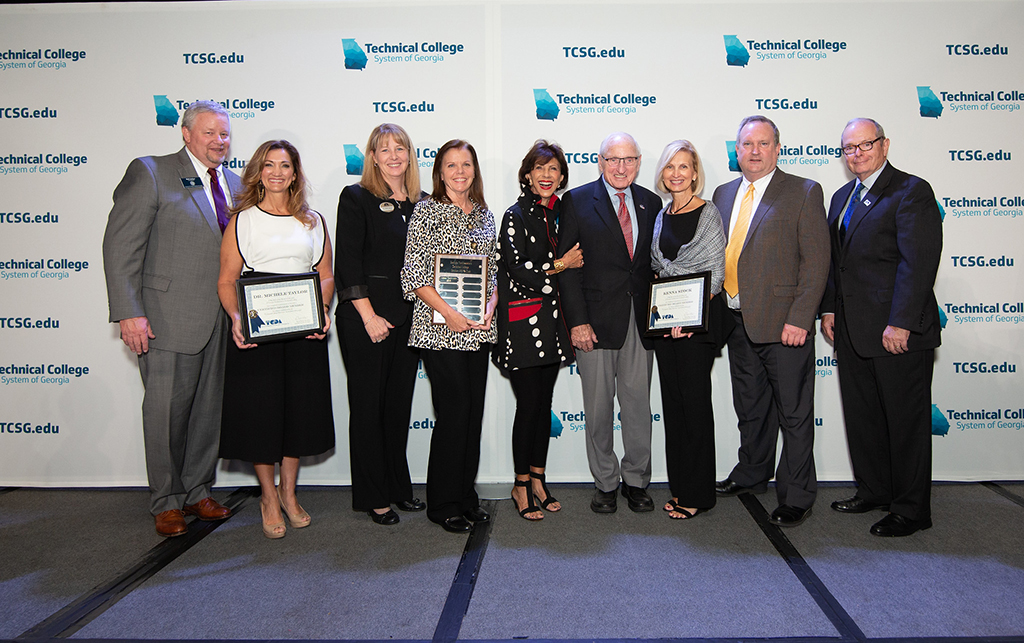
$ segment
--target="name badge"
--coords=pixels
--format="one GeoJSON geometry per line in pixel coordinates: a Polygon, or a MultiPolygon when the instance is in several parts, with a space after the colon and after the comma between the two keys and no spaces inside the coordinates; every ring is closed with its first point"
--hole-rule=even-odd
{"type": "Polygon", "coordinates": [[[395,206],[390,202],[384,201],[379,206],[379,208],[382,212],[389,213],[393,212],[395,210],[395,206]]]}
{"type": "Polygon", "coordinates": [[[182,185],[186,188],[190,188],[203,187],[203,183],[199,177],[186,177],[181,179],[182,185]]]}

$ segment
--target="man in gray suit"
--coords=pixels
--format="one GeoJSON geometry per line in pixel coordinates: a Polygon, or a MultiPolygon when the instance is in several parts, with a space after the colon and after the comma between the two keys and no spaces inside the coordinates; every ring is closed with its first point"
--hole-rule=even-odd
{"type": "Polygon", "coordinates": [[[137,355],[144,386],[143,427],[152,512],[159,535],[176,536],[187,533],[186,515],[195,515],[201,520],[221,520],[231,512],[213,499],[210,492],[218,456],[227,327],[217,294],[220,246],[231,193],[241,188],[237,175],[221,167],[231,143],[228,112],[216,102],[202,101],[191,104],[181,119],[184,148],[174,155],[136,158],[115,190],[102,247],[111,322],[119,322],[122,341],[137,355]]]}
{"type": "Polygon", "coordinates": [[[829,268],[830,252],[822,189],[818,183],[790,175],[776,168],[781,145],[776,124],[762,116],[749,116],[741,122],[735,144],[742,177],[717,188],[712,199],[720,211],[728,238],[723,299],[737,325],[728,338],[734,404],[741,438],[737,464],[726,479],[716,484],[716,492],[725,496],[764,491],[775,470],[776,448],[780,426],[783,434],[783,449],[775,476],[779,506],[771,515],[771,523],[782,526],[800,525],[809,514],[816,495],[816,476],[813,458],[814,322],[826,283],[829,268]]]}

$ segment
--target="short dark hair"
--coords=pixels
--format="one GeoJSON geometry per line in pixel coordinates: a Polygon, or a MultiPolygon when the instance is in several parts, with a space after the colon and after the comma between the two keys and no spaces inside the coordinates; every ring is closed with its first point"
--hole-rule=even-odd
{"type": "Polygon", "coordinates": [[[445,155],[453,149],[464,149],[470,153],[474,168],[474,179],[469,190],[469,197],[471,201],[483,208],[487,208],[484,196],[481,173],[476,151],[472,145],[467,141],[459,139],[452,139],[441,146],[437,152],[432,170],[433,190],[430,197],[434,200],[443,203],[451,203],[442,179],[442,166],[445,155]]]}
{"type": "Polygon", "coordinates": [[[527,177],[537,165],[546,163],[553,159],[559,164],[562,175],[562,179],[555,191],[563,190],[568,182],[569,172],[566,159],[563,150],[557,143],[549,142],[543,139],[538,139],[529,150],[522,162],[518,175],[521,191],[524,195],[531,190],[527,177]]]}
{"type": "Polygon", "coordinates": [[[742,129],[750,123],[763,123],[767,124],[772,128],[774,135],[774,141],[776,146],[780,146],[780,134],[778,128],[772,120],[762,115],[754,115],[746,117],[742,120],[737,131],[736,144],[739,145],[742,129]]]}

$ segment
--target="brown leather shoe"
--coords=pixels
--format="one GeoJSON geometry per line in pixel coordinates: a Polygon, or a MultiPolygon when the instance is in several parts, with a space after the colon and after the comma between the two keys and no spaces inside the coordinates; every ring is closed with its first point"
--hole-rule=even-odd
{"type": "Polygon", "coordinates": [[[208,497],[192,505],[186,505],[183,509],[184,515],[196,515],[200,521],[216,521],[225,519],[231,515],[231,510],[217,502],[212,497],[208,497]]]}
{"type": "Polygon", "coordinates": [[[184,514],[182,510],[173,509],[162,512],[155,516],[155,523],[156,531],[160,536],[167,537],[173,537],[187,534],[188,528],[184,518],[184,514]]]}

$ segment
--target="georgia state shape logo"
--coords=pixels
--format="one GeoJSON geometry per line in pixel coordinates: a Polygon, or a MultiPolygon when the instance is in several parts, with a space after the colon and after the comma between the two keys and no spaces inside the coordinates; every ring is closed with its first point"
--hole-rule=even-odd
{"type": "Polygon", "coordinates": [[[155,95],[153,96],[156,113],[156,124],[159,126],[168,126],[173,127],[178,123],[179,117],[178,112],[166,95],[155,95]]]}
{"type": "Polygon", "coordinates": [[[928,86],[918,86],[917,89],[920,116],[924,117],[939,118],[944,108],[938,98],[928,86]]]}
{"type": "Polygon", "coordinates": [[[346,162],[346,173],[349,175],[362,175],[364,162],[364,156],[357,145],[347,144],[343,145],[346,162]]]}
{"type": "Polygon", "coordinates": [[[366,54],[354,39],[342,39],[342,43],[345,60],[345,68],[360,70],[364,69],[368,60],[366,54]]]}
{"type": "Polygon", "coordinates": [[[745,47],[736,35],[724,35],[724,39],[726,52],[726,61],[728,66],[746,66],[750,57],[749,53],[745,47]]]}
{"type": "Polygon", "coordinates": [[[536,118],[542,120],[555,120],[559,112],[559,107],[550,95],[546,89],[533,89],[536,108],[536,118]]]}

